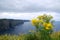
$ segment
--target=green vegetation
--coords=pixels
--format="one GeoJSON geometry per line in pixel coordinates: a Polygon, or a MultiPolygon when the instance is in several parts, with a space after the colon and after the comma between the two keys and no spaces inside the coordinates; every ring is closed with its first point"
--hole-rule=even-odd
{"type": "MultiPolygon", "coordinates": [[[[32,33],[32,32],[29,34],[23,34],[16,36],[18,35],[0,35],[0,40],[41,40],[41,36],[39,35],[42,35],[38,32],[32,33]]],[[[54,32],[49,36],[51,36],[51,40],[60,40],[60,32],[54,32]]],[[[45,37],[45,36],[44,35],[44,37],[45,37]]],[[[44,40],[44,39],[43,38],[43,40],[44,40]]]]}
{"type": "Polygon", "coordinates": [[[30,32],[26,34],[14,35],[10,35],[4,34],[6,35],[0,35],[0,40],[60,40],[60,32],[55,32],[53,31],[54,23],[53,25],[53,20],[50,19],[54,18],[50,15],[47,15],[46,14],[42,15],[37,17],[37,18],[31,20],[33,21],[31,21],[33,26],[35,26],[36,30],[36,31],[31,30],[30,32]]]}

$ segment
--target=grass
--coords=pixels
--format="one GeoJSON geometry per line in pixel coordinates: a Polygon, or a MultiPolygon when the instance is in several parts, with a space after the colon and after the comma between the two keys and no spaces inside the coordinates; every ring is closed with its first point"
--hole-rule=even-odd
{"type": "MultiPolygon", "coordinates": [[[[39,32],[35,32],[35,33],[24,34],[18,35],[10,35],[6,34],[4,35],[0,35],[0,40],[41,40],[41,37],[39,32]]],[[[54,32],[49,36],[51,36],[51,40],[60,40],[60,32],[54,32]]],[[[43,40],[44,40],[44,39],[43,38],[43,40]]]]}
{"type": "Polygon", "coordinates": [[[54,32],[51,36],[53,40],[60,40],[60,32],[54,32]]]}

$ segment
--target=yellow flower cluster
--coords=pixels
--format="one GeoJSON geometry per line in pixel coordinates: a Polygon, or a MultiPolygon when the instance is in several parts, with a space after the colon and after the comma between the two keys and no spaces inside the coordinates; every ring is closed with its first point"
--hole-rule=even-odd
{"type": "MultiPolygon", "coordinates": [[[[51,29],[52,29],[53,26],[51,22],[50,21],[53,17],[51,15],[47,15],[45,14],[41,16],[38,16],[36,19],[32,19],[32,25],[34,25],[34,26],[39,24],[40,25],[44,26],[44,28],[48,30],[51,29]]],[[[39,27],[40,27],[40,26],[39,25],[39,27]]]]}
{"type": "Polygon", "coordinates": [[[35,26],[38,22],[39,24],[39,20],[37,19],[32,19],[32,25],[34,25],[35,26]]]}
{"type": "Polygon", "coordinates": [[[35,25],[33,26],[40,24],[38,23],[43,23],[43,20],[36,19],[32,19],[32,23],[31,21],[32,25],[35,25]]]}
{"type": "Polygon", "coordinates": [[[49,30],[47,29],[52,29],[52,27],[53,27],[51,23],[43,23],[43,25],[45,28],[45,29],[49,30]]]}

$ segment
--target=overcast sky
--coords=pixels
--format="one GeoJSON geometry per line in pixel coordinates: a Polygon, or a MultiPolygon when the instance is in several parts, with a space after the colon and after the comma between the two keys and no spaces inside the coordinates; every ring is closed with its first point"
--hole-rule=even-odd
{"type": "Polygon", "coordinates": [[[60,18],[60,0],[0,0],[0,18],[8,18],[21,19],[32,19],[32,18],[37,16],[41,14],[45,14],[43,13],[53,15],[55,20],[60,20],[59,16],[60,18]],[[18,16],[17,17],[17,15],[18,15],[18,16]]]}

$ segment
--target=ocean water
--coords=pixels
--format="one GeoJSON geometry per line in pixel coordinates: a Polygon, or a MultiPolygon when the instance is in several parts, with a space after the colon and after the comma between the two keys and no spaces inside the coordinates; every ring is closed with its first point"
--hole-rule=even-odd
{"type": "MultiPolygon", "coordinates": [[[[15,26],[15,28],[13,29],[8,30],[3,32],[3,34],[18,34],[27,33],[31,30],[35,30],[35,28],[36,27],[32,26],[31,22],[24,22],[24,24],[15,26]]],[[[60,21],[56,21],[55,23],[54,21],[54,29],[52,30],[56,31],[60,31],[60,21]]]]}
{"type": "Polygon", "coordinates": [[[55,23],[54,21],[54,31],[60,31],[60,21],[56,21],[55,23]]]}

